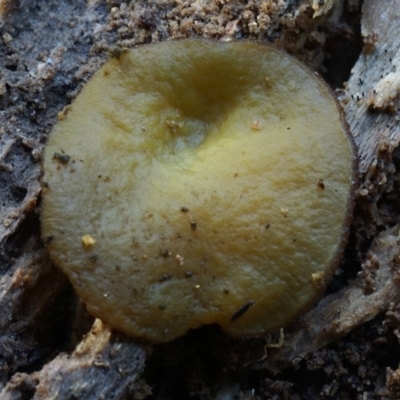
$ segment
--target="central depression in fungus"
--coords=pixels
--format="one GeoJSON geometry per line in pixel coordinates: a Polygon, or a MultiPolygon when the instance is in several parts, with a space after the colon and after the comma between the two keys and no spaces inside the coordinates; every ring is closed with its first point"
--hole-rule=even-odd
{"type": "Polygon", "coordinates": [[[45,147],[43,190],[42,233],[53,261],[67,275],[90,312],[126,334],[156,342],[168,341],[202,325],[216,323],[233,336],[259,335],[286,325],[312,305],[322,293],[341,255],[346,240],[353,199],[356,164],[353,145],[337,104],[326,85],[314,74],[294,59],[271,47],[248,42],[221,43],[197,40],[184,40],[140,47],[108,61],[91,79],[70,107],[69,111],[54,128],[45,147]]]}

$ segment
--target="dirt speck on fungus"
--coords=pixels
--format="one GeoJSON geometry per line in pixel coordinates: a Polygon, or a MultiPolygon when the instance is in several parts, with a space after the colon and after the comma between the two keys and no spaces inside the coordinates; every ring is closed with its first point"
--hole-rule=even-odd
{"type": "Polygon", "coordinates": [[[55,160],[64,165],[68,164],[69,160],[70,160],[70,156],[65,154],[58,153],[54,153],[53,158],[55,160]]]}
{"type": "Polygon", "coordinates": [[[254,302],[252,301],[250,301],[245,304],[239,309],[231,316],[230,321],[233,322],[237,320],[239,318],[249,310],[252,305],[253,307],[254,302]]]}

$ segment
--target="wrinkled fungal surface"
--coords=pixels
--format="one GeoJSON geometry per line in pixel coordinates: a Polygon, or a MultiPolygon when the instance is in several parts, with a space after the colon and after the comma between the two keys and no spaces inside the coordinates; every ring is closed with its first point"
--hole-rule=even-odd
{"type": "Polygon", "coordinates": [[[42,229],[43,239],[55,264],[65,272],[91,313],[129,335],[155,342],[169,341],[200,325],[216,323],[233,336],[253,336],[277,329],[289,323],[314,303],[322,293],[338,261],[346,240],[353,199],[356,164],[353,146],[337,104],[326,85],[312,72],[287,55],[268,46],[247,42],[221,43],[197,40],[184,40],[146,46],[125,52],[110,60],[96,73],[52,130],[44,154],[42,229]]]}

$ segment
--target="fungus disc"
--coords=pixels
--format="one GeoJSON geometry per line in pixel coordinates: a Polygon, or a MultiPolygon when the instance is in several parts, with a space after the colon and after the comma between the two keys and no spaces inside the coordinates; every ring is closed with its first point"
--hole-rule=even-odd
{"type": "Polygon", "coordinates": [[[68,113],[54,128],[45,147],[42,224],[43,238],[56,265],[64,271],[91,313],[125,333],[155,342],[168,341],[202,325],[217,323],[228,333],[237,336],[259,335],[284,326],[315,302],[330,278],[346,240],[354,186],[355,164],[354,149],[336,102],[327,87],[317,76],[288,55],[266,46],[247,42],[223,43],[195,40],[186,40],[139,47],[109,61],[93,76],[73,103],[68,113]]]}

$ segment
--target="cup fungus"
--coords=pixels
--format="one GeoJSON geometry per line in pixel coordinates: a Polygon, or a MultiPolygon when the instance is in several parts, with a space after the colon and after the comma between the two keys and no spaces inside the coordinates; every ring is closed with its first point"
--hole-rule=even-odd
{"type": "Polygon", "coordinates": [[[109,60],[91,79],[51,132],[44,154],[42,233],[52,259],[67,275],[90,312],[126,334],[156,342],[168,341],[202,325],[216,323],[233,336],[253,336],[277,329],[287,324],[312,305],[322,293],[338,261],[346,241],[355,185],[356,164],[353,144],[338,106],[329,89],[316,75],[291,57],[271,47],[249,42],[220,43],[200,40],[183,40],[140,47],[109,60]]]}

